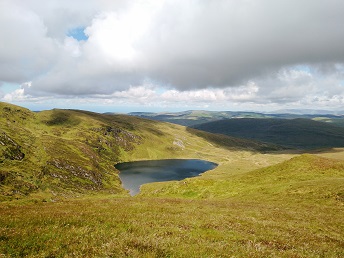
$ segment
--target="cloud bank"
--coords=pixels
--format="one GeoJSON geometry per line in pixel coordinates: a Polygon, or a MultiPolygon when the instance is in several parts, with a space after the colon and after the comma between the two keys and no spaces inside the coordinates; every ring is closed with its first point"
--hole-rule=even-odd
{"type": "Polygon", "coordinates": [[[276,1],[266,0],[220,0],[216,1],[188,0],[85,1],[52,0],[43,2],[38,0],[0,0],[0,79],[4,83],[26,84],[15,92],[6,95],[14,100],[20,91],[22,99],[34,99],[47,97],[116,98],[129,96],[139,101],[138,94],[145,92],[151,100],[173,102],[183,101],[208,102],[254,103],[258,105],[273,103],[303,103],[308,106],[317,103],[343,105],[344,87],[344,2],[340,0],[307,0],[303,1],[289,0],[276,1]],[[78,40],[68,35],[74,28],[83,28],[87,40],[78,40]],[[29,81],[31,86],[25,86],[29,81]]]}

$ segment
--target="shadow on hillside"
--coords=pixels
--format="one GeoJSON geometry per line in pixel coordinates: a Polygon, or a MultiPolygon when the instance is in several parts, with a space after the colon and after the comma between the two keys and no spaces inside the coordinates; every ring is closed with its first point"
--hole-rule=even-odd
{"type": "Polygon", "coordinates": [[[79,119],[71,114],[71,112],[67,110],[53,110],[51,116],[49,120],[45,122],[48,126],[54,126],[58,125],[69,126],[76,126],[80,123],[80,119],[79,119]]]}
{"type": "Polygon", "coordinates": [[[312,154],[322,154],[329,153],[327,154],[334,153],[339,153],[344,152],[344,148],[337,147],[335,148],[324,148],[312,150],[306,151],[307,153],[312,154]]]}
{"type": "Polygon", "coordinates": [[[228,149],[233,150],[246,150],[255,151],[263,153],[281,151],[296,151],[296,150],[273,144],[261,142],[254,140],[239,138],[228,136],[222,134],[218,134],[210,133],[187,127],[187,131],[199,137],[201,137],[215,145],[228,149]]]}
{"type": "Polygon", "coordinates": [[[271,143],[262,142],[254,140],[249,139],[239,138],[228,136],[222,134],[218,134],[210,133],[191,128],[187,128],[187,131],[193,134],[203,138],[211,143],[220,147],[232,150],[247,150],[256,151],[261,153],[282,154],[302,154],[306,153],[311,154],[333,154],[340,153],[344,152],[344,147],[339,147],[335,146],[331,147],[325,147],[303,148],[296,148],[288,147],[271,143]]]}
{"type": "Polygon", "coordinates": [[[327,123],[305,119],[247,119],[243,118],[241,119],[228,119],[202,124],[195,127],[200,130],[227,135],[233,137],[239,137],[242,139],[250,139],[257,141],[288,147],[292,149],[298,149],[306,151],[318,149],[333,148],[344,148],[344,128],[332,125],[327,123]]]}

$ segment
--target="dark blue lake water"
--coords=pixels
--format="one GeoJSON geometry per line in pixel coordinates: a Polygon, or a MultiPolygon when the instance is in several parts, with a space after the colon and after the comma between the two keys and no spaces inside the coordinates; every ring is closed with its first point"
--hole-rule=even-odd
{"type": "Polygon", "coordinates": [[[191,177],[195,177],[204,172],[215,168],[218,164],[202,160],[192,159],[168,159],[166,160],[157,160],[141,161],[120,163],[115,165],[115,166],[120,172],[119,176],[125,189],[129,190],[131,195],[139,194],[140,186],[146,183],[168,181],[176,180],[180,180],[191,177]]]}

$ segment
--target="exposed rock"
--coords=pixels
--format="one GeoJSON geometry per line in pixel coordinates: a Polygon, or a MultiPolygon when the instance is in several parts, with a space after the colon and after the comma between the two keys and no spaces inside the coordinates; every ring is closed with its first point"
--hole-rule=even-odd
{"type": "Polygon", "coordinates": [[[184,150],[185,147],[183,141],[179,139],[176,138],[173,142],[173,145],[175,145],[179,147],[184,150]]]}
{"type": "Polygon", "coordinates": [[[122,148],[126,151],[129,151],[134,149],[134,144],[141,144],[142,139],[140,136],[136,135],[135,134],[123,129],[110,126],[105,126],[107,127],[94,128],[91,130],[98,132],[99,132],[106,138],[100,138],[98,139],[99,143],[103,143],[110,147],[118,146],[122,148]]]}
{"type": "Polygon", "coordinates": [[[4,151],[3,152],[3,156],[5,159],[16,160],[22,160],[25,156],[25,155],[21,150],[21,146],[19,145],[5,133],[3,132],[0,136],[0,145],[4,146],[6,147],[4,151]]]}
{"type": "MultiPolygon", "coordinates": [[[[67,171],[73,175],[73,176],[89,180],[98,186],[102,186],[102,175],[93,171],[84,169],[80,166],[71,164],[64,160],[62,161],[57,159],[53,159],[52,161],[47,163],[61,170],[66,171],[67,171]]],[[[61,176],[60,174],[52,173],[50,175],[57,178],[69,178],[65,175],[61,176]]]]}

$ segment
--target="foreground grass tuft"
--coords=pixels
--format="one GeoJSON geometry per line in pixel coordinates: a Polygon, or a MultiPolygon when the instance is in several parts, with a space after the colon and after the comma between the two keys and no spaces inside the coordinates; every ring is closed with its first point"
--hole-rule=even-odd
{"type": "Polygon", "coordinates": [[[343,254],[344,246],[342,216],[343,206],[313,206],[276,203],[240,202],[233,200],[199,200],[136,198],[108,198],[98,199],[70,200],[66,202],[18,206],[0,206],[0,254],[13,257],[183,257],[339,257],[343,254]]]}

